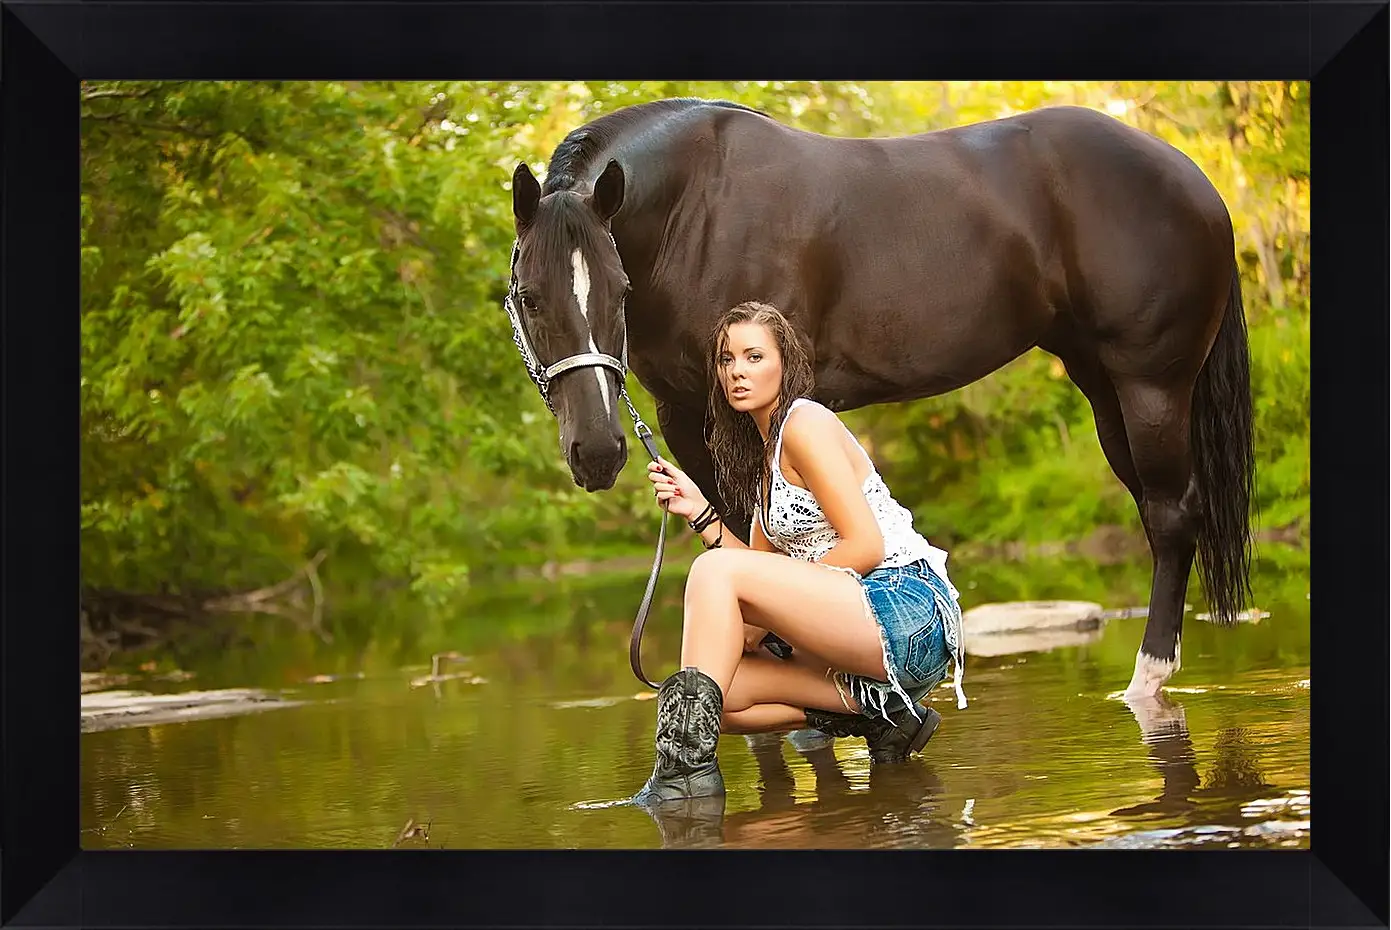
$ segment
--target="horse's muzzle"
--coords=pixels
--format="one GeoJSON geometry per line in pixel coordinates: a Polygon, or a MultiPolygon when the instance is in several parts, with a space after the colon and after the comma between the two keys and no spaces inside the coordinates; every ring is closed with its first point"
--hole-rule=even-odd
{"type": "Polygon", "coordinates": [[[592,435],[572,440],[566,452],[567,459],[575,484],[590,493],[612,488],[626,461],[626,444],[622,434],[592,435]]]}

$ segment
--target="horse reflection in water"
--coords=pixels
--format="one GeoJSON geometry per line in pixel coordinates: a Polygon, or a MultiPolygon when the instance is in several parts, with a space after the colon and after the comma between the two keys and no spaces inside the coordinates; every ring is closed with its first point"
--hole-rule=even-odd
{"type": "Polygon", "coordinates": [[[1163,781],[1162,792],[1152,800],[1112,811],[1110,815],[1118,817],[1140,817],[1150,815],[1187,815],[1188,826],[1203,823],[1227,823],[1239,820],[1242,806],[1263,796],[1275,786],[1265,780],[1245,728],[1229,727],[1219,730],[1214,743],[1214,758],[1205,786],[1197,768],[1197,758],[1183,705],[1162,692],[1156,697],[1127,703],[1139,726],[1151,760],[1163,781]]]}
{"type": "MultiPolygon", "coordinates": [[[[908,848],[953,848],[962,844],[970,817],[945,807],[945,786],[931,763],[919,757],[896,765],[870,765],[868,790],[855,790],[833,750],[834,741],[815,731],[802,730],[787,734],[758,734],[744,737],[759,767],[759,807],[726,816],[724,796],[696,799],[648,810],[659,828],[663,848],[855,848],[893,846],[908,848]],[[785,737],[815,775],[814,798],[801,796],[781,745],[785,737]]],[[[1206,781],[1199,773],[1197,755],[1182,703],[1163,693],[1154,698],[1126,702],[1138,725],[1152,765],[1163,781],[1158,797],[1110,811],[1112,818],[1162,817],[1171,826],[1241,823],[1243,806],[1266,795],[1274,786],[1266,780],[1244,727],[1219,729],[1206,781]]]]}

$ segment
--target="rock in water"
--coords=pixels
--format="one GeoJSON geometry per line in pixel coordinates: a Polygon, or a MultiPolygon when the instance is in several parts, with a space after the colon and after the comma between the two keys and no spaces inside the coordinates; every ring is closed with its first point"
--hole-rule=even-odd
{"type": "Polygon", "coordinates": [[[964,612],[962,620],[967,654],[981,656],[993,656],[1045,651],[1064,646],[1079,645],[1099,639],[1105,616],[1100,604],[1083,601],[1022,601],[980,605],[964,612]]]}
{"type": "Polygon", "coordinates": [[[1090,628],[1100,625],[1103,619],[1103,609],[1099,603],[1055,600],[1010,602],[979,605],[964,612],[962,620],[965,634],[988,634],[1068,628],[1090,628]]]}

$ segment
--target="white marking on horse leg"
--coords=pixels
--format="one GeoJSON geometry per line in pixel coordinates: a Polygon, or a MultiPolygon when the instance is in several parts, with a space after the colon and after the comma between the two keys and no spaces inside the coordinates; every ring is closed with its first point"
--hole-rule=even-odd
{"type": "Polygon", "coordinates": [[[1135,668],[1132,679],[1124,695],[1127,698],[1151,697],[1160,693],[1162,687],[1178,668],[1178,655],[1176,646],[1175,659],[1166,661],[1148,656],[1142,650],[1137,652],[1135,668]]]}
{"type": "MultiPolygon", "coordinates": [[[[590,352],[598,353],[598,349],[594,340],[588,318],[588,302],[591,289],[591,282],[586,262],[580,249],[576,248],[572,253],[573,291],[586,324],[586,328],[590,330],[589,341],[590,352]]],[[[612,403],[603,368],[595,367],[593,371],[601,393],[606,412],[612,414],[612,403]]]]}

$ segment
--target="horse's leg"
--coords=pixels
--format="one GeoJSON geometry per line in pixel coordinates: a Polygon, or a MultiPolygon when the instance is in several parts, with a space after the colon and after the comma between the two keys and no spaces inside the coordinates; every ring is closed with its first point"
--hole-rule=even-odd
{"type": "Polygon", "coordinates": [[[1063,360],[1067,372],[1091,403],[1101,445],[1110,465],[1135,499],[1154,560],[1149,615],[1131,682],[1126,691],[1127,701],[1152,698],[1179,666],[1184,597],[1196,549],[1198,525],[1198,496],[1189,446],[1191,381],[1176,379],[1166,382],[1132,379],[1116,381],[1086,344],[1069,332],[1057,332],[1039,345],[1063,360]]]}
{"type": "Polygon", "coordinates": [[[1132,456],[1124,419],[1114,385],[1094,352],[1084,347],[1081,343],[1061,334],[1040,342],[1040,347],[1058,357],[1063,363],[1069,377],[1090,403],[1100,443],[1104,454],[1113,471],[1129,491],[1143,515],[1143,490],[1132,456]]]}
{"type": "Polygon", "coordinates": [[[658,426],[675,463],[692,478],[709,502],[722,514],[725,530],[733,533],[747,544],[749,534],[749,518],[739,514],[725,513],[725,507],[716,487],[713,460],[704,442],[704,412],[702,407],[684,407],[656,400],[658,426]]]}
{"type": "Polygon", "coordinates": [[[1200,499],[1191,456],[1189,426],[1193,379],[1113,379],[1135,469],[1141,488],[1140,509],[1154,561],[1148,617],[1132,680],[1125,693],[1130,700],[1155,696],[1179,666],[1185,592],[1196,552],[1200,499]]]}
{"type": "MultiPolygon", "coordinates": [[[[1152,703],[1162,685],[1178,667],[1184,593],[1195,547],[1196,520],[1183,513],[1184,495],[1180,495],[1178,507],[1160,494],[1152,514],[1146,504],[1146,486],[1131,449],[1131,435],[1149,430],[1151,423],[1130,429],[1113,381],[1094,352],[1085,349],[1083,343],[1060,333],[1039,345],[1062,360],[1069,376],[1091,404],[1101,446],[1111,468],[1129,490],[1139,510],[1154,561],[1150,611],[1143,642],[1126,697],[1137,717],[1142,711],[1140,704],[1152,703]],[[1151,527],[1171,523],[1173,528],[1157,540],[1151,527]]],[[[1155,461],[1155,446],[1165,442],[1159,437],[1140,445],[1148,454],[1146,469],[1151,483],[1166,488],[1176,485],[1176,471],[1188,474],[1186,443],[1188,435],[1185,414],[1181,431],[1185,448],[1166,450],[1177,459],[1167,464],[1155,461]]],[[[1164,426],[1158,423],[1159,436],[1164,435],[1164,426]]],[[[1185,479],[1185,494],[1191,482],[1185,479]]]]}

